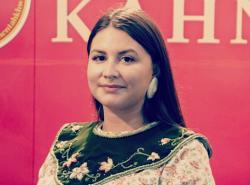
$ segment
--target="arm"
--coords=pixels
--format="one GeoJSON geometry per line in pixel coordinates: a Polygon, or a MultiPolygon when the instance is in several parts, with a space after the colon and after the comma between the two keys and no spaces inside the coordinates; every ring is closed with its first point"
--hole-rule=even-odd
{"type": "Polygon", "coordinates": [[[209,158],[206,150],[202,144],[197,140],[193,140],[193,141],[184,146],[169,163],[164,166],[160,179],[161,185],[166,185],[170,184],[179,185],[215,185],[215,183],[212,174],[209,162],[209,158]]]}
{"type": "Polygon", "coordinates": [[[39,171],[39,176],[37,185],[57,185],[56,180],[55,182],[56,168],[56,162],[51,153],[50,151],[45,161],[41,167],[39,171]]]}

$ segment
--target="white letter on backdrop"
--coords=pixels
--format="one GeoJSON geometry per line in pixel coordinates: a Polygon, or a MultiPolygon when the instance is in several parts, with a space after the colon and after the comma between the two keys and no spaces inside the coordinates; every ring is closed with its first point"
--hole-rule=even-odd
{"type": "Polygon", "coordinates": [[[90,2],[90,0],[85,0],[81,1],[68,15],[68,4],[67,0],[57,0],[57,36],[54,38],[52,38],[52,42],[72,42],[73,40],[72,38],[68,37],[68,23],[70,23],[80,35],[83,39],[83,40],[87,41],[90,34],[90,30],[89,29],[80,18],[77,14],[78,14],[80,10],[90,2]]]}
{"type": "Polygon", "coordinates": [[[242,36],[242,19],[243,11],[245,11],[249,17],[250,15],[250,0],[237,0],[237,24],[236,33],[236,37],[230,41],[230,43],[235,44],[247,44],[247,40],[243,39],[242,36]]]}
{"type": "Polygon", "coordinates": [[[168,38],[168,42],[177,43],[188,43],[190,39],[184,38],[184,22],[187,21],[200,21],[204,22],[203,31],[203,38],[199,39],[198,38],[198,43],[219,43],[219,40],[214,37],[214,30],[215,4],[215,0],[204,0],[204,15],[199,15],[201,16],[195,15],[185,15],[184,12],[184,7],[185,0],[174,0],[174,4],[173,27],[173,37],[169,39],[168,38]]]}
{"type": "Polygon", "coordinates": [[[139,1],[140,0],[127,0],[127,4],[126,2],[125,7],[138,9],[142,9],[141,8],[139,1]]]}
{"type": "MultiPolygon", "coordinates": [[[[68,15],[68,1],[66,0],[57,0],[57,34],[55,38],[52,38],[52,42],[71,42],[74,40],[68,36],[68,23],[70,23],[80,35],[83,39],[85,41],[87,41],[90,34],[90,30],[89,29],[80,18],[78,15],[79,11],[91,1],[89,0],[83,0],[78,4],[76,8],[74,8],[68,15]]],[[[139,0],[127,0],[125,7],[131,7],[141,9],[140,5],[139,0]]]]}

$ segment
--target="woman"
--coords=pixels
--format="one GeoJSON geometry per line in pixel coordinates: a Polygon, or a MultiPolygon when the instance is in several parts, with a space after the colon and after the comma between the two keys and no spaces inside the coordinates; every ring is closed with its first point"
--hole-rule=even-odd
{"type": "Polygon", "coordinates": [[[206,138],[186,128],[183,119],[176,94],[170,66],[163,38],[155,25],[142,11],[129,9],[117,9],[107,13],[98,20],[91,33],[87,46],[89,60],[87,73],[89,87],[94,99],[99,120],[91,123],[73,123],[64,125],[58,135],[46,160],[40,170],[38,184],[42,185],[47,184],[51,185],[58,184],[104,184],[108,185],[115,184],[131,184],[135,185],[144,184],[150,185],[157,184],[171,184],[175,185],[182,184],[204,184],[209,185],[214,184],[213,178],[209,164],[209,158],[212,153],[206,138]]]}

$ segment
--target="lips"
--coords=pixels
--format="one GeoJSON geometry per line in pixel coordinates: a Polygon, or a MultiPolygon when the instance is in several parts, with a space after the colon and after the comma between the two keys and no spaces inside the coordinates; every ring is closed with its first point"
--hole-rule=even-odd
{"type": "Polygon", "coordinates": [[[124,88],[126,87],[118,84],[101,84],[98,86],[102,87],[115,88],[124,88]]]}
{"type": "Polygon", "coordinates": [[[127,87],[117,84],[100,84],[99,86],[101,87],[107,92],[113,93],[116,92],[121,89],[125,88],[127,87]]]}

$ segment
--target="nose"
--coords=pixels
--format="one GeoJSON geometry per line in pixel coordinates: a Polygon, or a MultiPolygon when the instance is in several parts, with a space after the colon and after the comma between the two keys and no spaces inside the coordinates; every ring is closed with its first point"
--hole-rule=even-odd
{"type": "Polygon", "coordinates": [[[107,61],[105,65],[105,67],[103,73],[104,78],[113,80],[114,79],[118,78],[119,77],[119,73],[117,69],[117,65],[116,62],[112,61],[107,61]]]}

